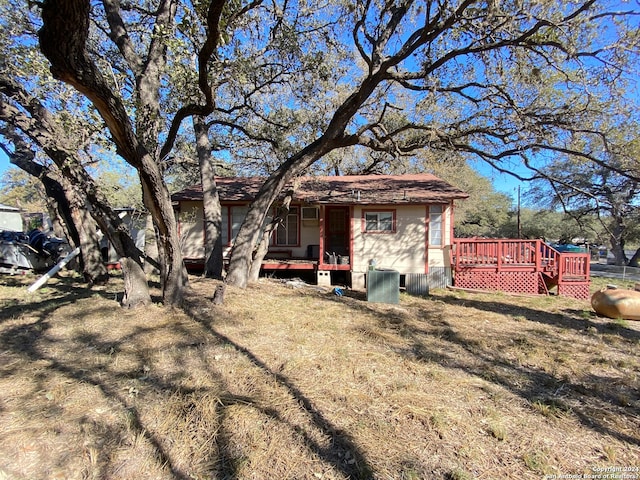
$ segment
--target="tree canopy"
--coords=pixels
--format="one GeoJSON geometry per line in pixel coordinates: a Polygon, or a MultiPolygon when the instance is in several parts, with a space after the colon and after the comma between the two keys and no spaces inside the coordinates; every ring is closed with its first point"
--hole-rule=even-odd
{"type": "Polygon", "coordinates": [[[594,241],[608,244],[614,254],[616,265],[626,265],[629,260],[625,252],[625,244],[640,239],[640,183],[629,168],[630,162],[636,162],[637,154],[634,150],[635,141],[627,145],[624,154],[606,153],[606,163],[594,163],[575,158],[563,156],[548,165],[543,172],[546,180],[538,182],[532,193],[539,199],[537,203],[552,208],[561,209],[576,223],[582,226],[588,237],[594,241]]]}
{"type": "MultiPolygon", "coordinates": [[[[500,171],[533,178],[543,177],[543,167],[560,155],[611,168],[600,148],[618,145],[612,133],[621,125],[637,119],[633,95],[626,94],[634,85],[640,43],[639,14],[631,4],[591,0],[560,2],[545,0],[490,1],[448,0],[437,2],[363,0],[295,1],[227,0],[196,3],[174,0],[120,3],[116,0],[46,0],[31,9],[30,28],[18,30],[3,20],[6,45],[21,53],[17,75],[4,60],[2,72],[38,87],[38,94],[65,109],[57,90],[68,92],[34,64],[46,57],[52,74],[80,94],[71,97],[77,112],[127,163],[137,169],[145,201],[159,232],[165,302],[177,302],[185,280],[165,175],[180,157],[175,146],[195,142],[187,117],[197,115],[206,119],[212,149],[238,172],[269,175],[238,234],[227,281],[245,286],[268,209],[287,185],[311,168],[338,172],[346,168],[340,153],[349,149],[357,169],[374,172],[422,151],[445,157],[453,153],[488,163],[500,171]],[[515,165],[531,167],[531,174],[521,172],[515,165]]],[[[629,158],[615,172],[637,179],[637,159],[629,158]]],[[[5,0],[5,7],[25,7],[17,0],[5,0]]]]}

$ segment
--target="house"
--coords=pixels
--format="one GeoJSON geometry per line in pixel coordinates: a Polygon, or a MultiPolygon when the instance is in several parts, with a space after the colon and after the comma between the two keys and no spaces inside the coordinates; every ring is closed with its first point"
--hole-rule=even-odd
{"type": "MultiPolygon", "coordinates": [[[[353,288],[364,288],[370,266],[399,272],[401,285],[417,292],[426,292],[428,288],[443,287],[451,283],[450,253],[453,237],[454,200],[468,198],[467,194],[431,174],[409,175],[379,175],[308,177],[301,178],[293,198],[288,215],[274,233],[262,267],[264,271],[283,270],[306,270],[314,273],[319,284],[330,284],[337,278],[346,278],[353,288]]],[[[175,193],[172,197],[177,214],[185,263],[191,267],[203,266],[205,260],[202,193],[200,185],[175,193]]],[[[223,240],[225,258],[229,255],[237,232],[246,214],[249,205],[263,183],[263,178],[232,178],[218,177],[216,181],[223,212],[223,240]]]]}

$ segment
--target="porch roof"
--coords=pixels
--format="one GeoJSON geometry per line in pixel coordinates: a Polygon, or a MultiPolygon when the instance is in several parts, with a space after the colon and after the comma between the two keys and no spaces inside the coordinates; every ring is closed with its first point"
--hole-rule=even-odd
{"type": "MultiPolygon", "coordinates": [[[[420,204],[445,202],[455,199],[468,198],[467,194],[435,176],[430,174],[412,174],[408,175],[370,175],[301,177],[293,200],[309,203],[338,204],[368,204],[372,205],[401,204],[420,204]]],[[[216,184],[221,202],[231,202],[252,201],[266,178],[260,177],[216,177],[216,184]]],[[[203,197],[201,185],[195,185],[172,195],[173,201],[201,201],[203,197]]]]}

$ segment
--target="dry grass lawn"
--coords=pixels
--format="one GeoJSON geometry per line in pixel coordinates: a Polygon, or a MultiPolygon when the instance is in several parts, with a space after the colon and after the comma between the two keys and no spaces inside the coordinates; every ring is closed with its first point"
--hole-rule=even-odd
{"type": "Polygon", "coordinates": [[[640,322],[598,318],[585,301],[554,297],[530,297],[439,291],[424,299],[402,295],[400,305],[368,303],[355,291],[341,298],[315,286],[299,288],[268,279],[244,291],[228,288],[224,307],[209,302],[217,282],[191,277],[193,291],[183,312],[156,304],[137,311],[121,311],[116,300],[122,284],[116,276],[107,288],[87,290],[68,272],[34,294],[25,292],[33,277],[0,277],[0,479],[536,479],[568,474],[580,478],[616,470],[621,478],[640,478],[640,322]]]}

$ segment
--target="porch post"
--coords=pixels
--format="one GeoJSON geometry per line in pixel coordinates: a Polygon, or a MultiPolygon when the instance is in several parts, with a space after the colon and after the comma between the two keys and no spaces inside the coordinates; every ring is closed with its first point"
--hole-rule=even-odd
{"type": "Polygon", "coordinates": [[[324,263],[325,253],[324,241],[325,231],[325,206],[321,204],[319,208],[319,260],[318,267],[322,266],[325,262],[324,263]]]}

